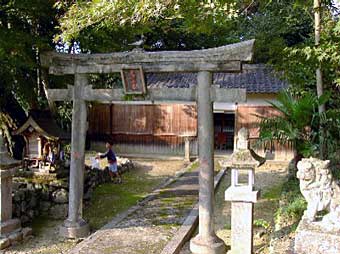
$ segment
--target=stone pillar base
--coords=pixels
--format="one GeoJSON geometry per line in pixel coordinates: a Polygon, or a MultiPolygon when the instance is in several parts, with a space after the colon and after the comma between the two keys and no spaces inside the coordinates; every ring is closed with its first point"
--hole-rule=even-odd
{"type": "Polygon", "coordinates": [[[302,219],[299,224],[296,233],[294,248],[294,253],[299,254],[335,254],[340,253],[340,231],[328,231],[323,227],[321,225],[322,222],[309,222],[305,219],[302,219]]]}
{"type": "Polygon", "coordinates": [[[207,237],[202,237],[198,234],[195,238],[191,239],[190,244],[190,249],[192,253],[197,254],[225,254],[226,252],[226,247],[223,241],[216,236],[211,236],[208,240],[207,237]]]}
{"type": "MultiPolygon", "coordinates": [[[[0,250],[6,249],[8,247],[12,245],[15,245],[23,241],[25,241],[31,238],[32,238],[32,229],[27,227],[25,228],[21,228],[20,221],[17,219],[11,219],[8,224],[7,222],[5,227],[7,232],[0,235],[0,250]]],[[[1,251],[0,251],[1,254],[3,252],[1,251]]],[[[2,225],[5,223],[1,223],[2,225]]]]}
{"type": "Polygon", "coordinates": [[[225,192],[225,200],[232,202],[231,207],[231,250],[228,254],[253,254],[253,209],[254,203],[258,200],[260,192],[251,190],[249,186],[239,186],[229,187],[225,192]]]}
{"type": "Polygon", "coordinates": [[[1,222],[0,227],[0,234],[1,236],[6,235],[21,228],[21,223],[19,219],[10,219],[4,222],[1,222]]]}
{"type": "Polygon", "coordinates": [[[67,222],[69,221],[65,221],[64,225],[60,227],[60,235],[66,238],[84,238],[88,236],[90,231],[89,226],[84,220],[82,221],[73,225],[69,225],[71,224],[67,222]]]}

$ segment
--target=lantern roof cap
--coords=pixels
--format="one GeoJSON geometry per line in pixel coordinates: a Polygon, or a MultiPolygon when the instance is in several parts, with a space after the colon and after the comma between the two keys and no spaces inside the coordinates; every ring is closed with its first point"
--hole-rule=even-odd
{"type": "Polygon", "coordinates": [[[0,129],[0,170],[4,170],[16,167],[21,164],[21,162],[10,157],[6,148],[3,139],[2,132],[0,129]]]}
{"type": "Polygon", "coordinates": [[[229,158],[220,162],[221,166],[224,167],[229,167],[237,169],[247,170],[251,170],[261,165],[265,162],[265,158],[263,158],[255,153],[252,149],[249,148],[249,130],[243,127],[238,131],[238,135],[237,140],[236,149],[229,158]]]}

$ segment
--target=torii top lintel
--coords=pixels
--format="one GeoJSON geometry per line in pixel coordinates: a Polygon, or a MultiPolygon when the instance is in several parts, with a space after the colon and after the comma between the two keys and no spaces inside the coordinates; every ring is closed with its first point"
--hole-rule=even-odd
{"type": "Polygon", "coordinates": [[[195,72],[200,71],[223,72],[236,72],[241,71],[241,63],[247,61],[251,61],[253,56],[254,40],[249,40],[242,42],[228,45],[209,49],[186,51],[168,51],[148,52],[140,50],[135,50],[127,52],[122,52],[103,54],[68,54],[52,52],[46,52],[41,55],[41,62],[43,67],[49,68],[49,73],[57,75],[89,73],[108,73],[119,72],[123,69],[135,68],[141,66],[144,72],[195,72]]]}

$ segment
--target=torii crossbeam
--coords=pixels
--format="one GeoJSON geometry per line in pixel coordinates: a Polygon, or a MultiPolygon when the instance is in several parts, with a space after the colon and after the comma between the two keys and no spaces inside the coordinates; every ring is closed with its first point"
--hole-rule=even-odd
{"type": "Polygon", "coordinates": [[[124,101],[124,89],[93,89],[88,83],[88,73],[107,73],[120,72],[124,69],[131,69],[140,68],[145,72],[198,72],[198,86],[193,88],[176,88],[149,89],[144,100],[153,101],[183,102],[197,101],[198,109],[198,140],[200,169],[199,176],[199,234],[191,240],[190,248],[193,253],[225,253],[225,245],[215,234],[214,229],[213,214],[214,192],[214,146],[213,113],[213,102],[245,102],[247,92],[243,89],[227,89],[212,87],[212,72],[242,72],[242,62],[251,61],[253,56],[254,39],[217,48],[188,51],[171,51],[147,52],[140,50],[106,54],[78,54],[74,55],[51,52],[42,54],[41,59],[42,66],[48,68],[50,74],[59,75],[71,74],[75,76],[74,85],[66,89],[48,89],[48,97],[53,101],[73,100],[71,156],[69,196],[69,208],[68,217],[61,230],[61,234],[70,238],[85,237],[89,231],[88,225],[82,217],[82,209],[86,130],[87,132],[87,110],[86,101],[112,102],[124,101]]]}

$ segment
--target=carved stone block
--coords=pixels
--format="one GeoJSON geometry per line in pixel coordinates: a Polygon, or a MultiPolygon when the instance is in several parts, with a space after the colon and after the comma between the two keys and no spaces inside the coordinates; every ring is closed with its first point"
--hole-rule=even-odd
{"type": "Polygon", "coordinates": [[[294,253],[299,254],[336,254],[340,253],[340,232],[326,231],[320,224],[323,222],[318,222],[310,223],[307,219],[303,219],[299,224],[296,233],[294,249],[294,253]]]}
{"type": "Polygon", "coordinates": [[[297,165],[298,170],[297,177],[300,181],[300,190],[307,202],[307,208],[303,217],[311,223],[315,221],[317,212],[324,211],[324,210],[328,212],[323,218],[320,226],[327,230],[340,231],[340,189],[333,177],[329,166],[330,162],[321,160],[314,158],[307,159],[302,159],[297,165]]]}

